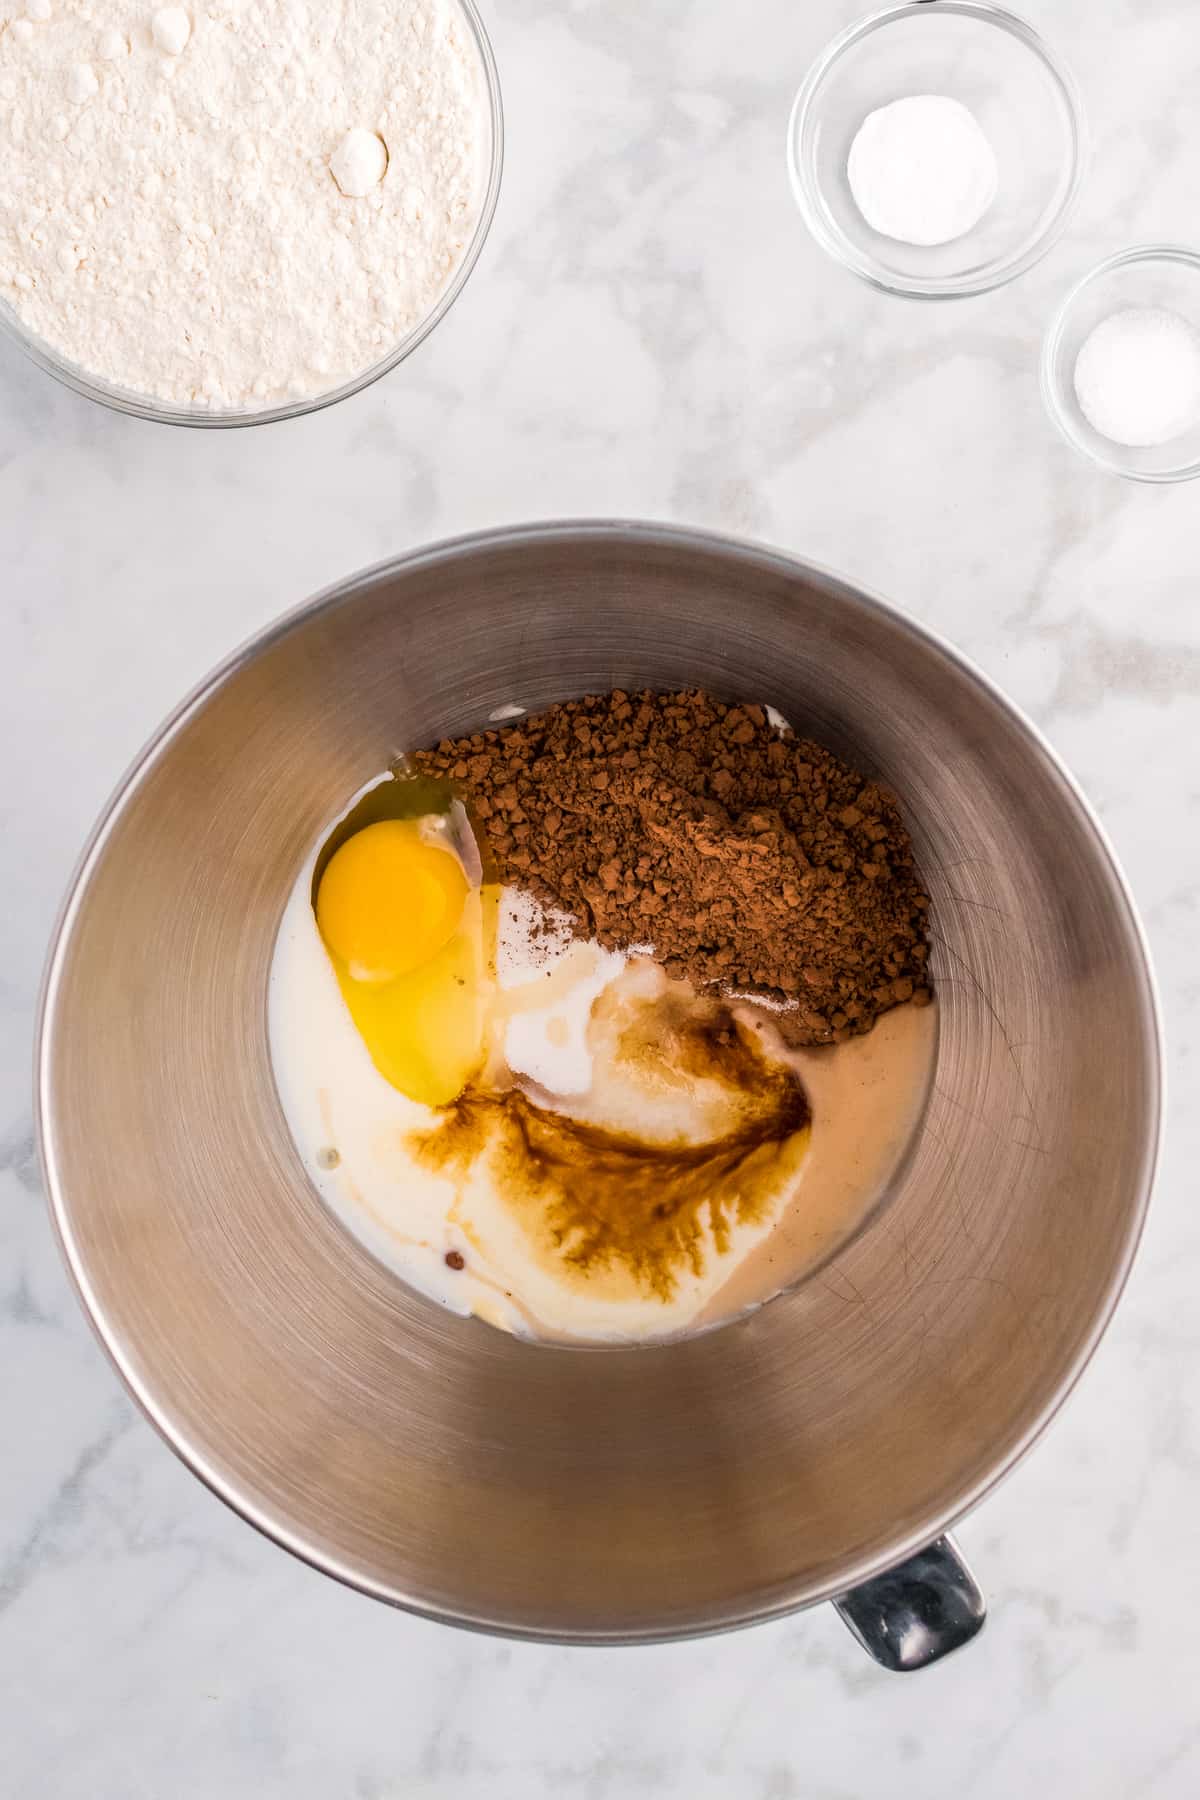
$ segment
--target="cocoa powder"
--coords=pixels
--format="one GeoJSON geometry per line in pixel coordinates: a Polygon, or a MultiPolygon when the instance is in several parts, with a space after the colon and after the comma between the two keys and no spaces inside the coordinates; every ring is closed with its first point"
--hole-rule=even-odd
{"type": "Polygon", "coordinates": [[[578,919],[580,933],[614,949],[649,943],[672,974],[688,976],[701,990],[756,994],[780,1008],[779,1027],[795,1043],[820,1044],[867,1030],[881,1012],[904,1001],[929,1001],[927,903],[897,800],[888,788],[866,779],[821,746],[774,728],[758,704],[729,705],[702,691],[630,694],[619,690],[557,705],[540,715],[414,754],[413,771],[451,782],[463,797],[500,879],[518,883],[578,919]]]}

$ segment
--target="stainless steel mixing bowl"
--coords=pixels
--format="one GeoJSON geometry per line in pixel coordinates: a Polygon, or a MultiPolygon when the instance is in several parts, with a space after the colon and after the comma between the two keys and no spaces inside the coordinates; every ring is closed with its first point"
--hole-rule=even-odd
{"type": "MultiPolygon", "coordinates": [[[[991,686],[912,622],[832,576],[780,555],[691,532],[601,524],[512,530],[440,546],[353,579],[280,623],[219,669],[168,723],[125,780],[84,855],[50,956],[38,1057],[40,1124],[46,1181],[70,1266],[105,1346],[153,1422],[211,1488],[288,1549],[369,1593],[460,1624],[573,1640],[644,1640],[740,1624],[845,1593],[922,1550],[1008,1471],[1060,1405],[1096,1345],[1127,1273],[1151,1184],[1159,1118],[1159,1030],[1145,949],[1128,895],[1095,821],[1051,752],[991,686]],[[673,1346],[588,1352],[534,1346],[449,1315],[399,1284],[326,1213],[305,1179],[281,1115],[267,1056],[266,975],[283,903],[309,845],[350,794],[405,747],[479,727],[506,702],[533,708],[592,689],[690,684],[762,701],[900,790],[933,898],[941,1033],[936,1085],[918,1147],[884,1209],[821,1274],[741,1323],[673,1346]]],[[[901,1667],[944,1649],[954,1609],[926,1562],[845,1602],[847,1618],[901,1667]]]]}

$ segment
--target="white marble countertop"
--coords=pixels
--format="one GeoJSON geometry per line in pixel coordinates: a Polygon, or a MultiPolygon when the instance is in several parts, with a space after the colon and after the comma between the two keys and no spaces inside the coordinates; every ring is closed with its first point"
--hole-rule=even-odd
{"type": "Polygon", "coordinates": [[[1080,209],[1065,239],[1030,277],[989,298],[930,308],[880,297],[825,262],[799,225],[783,173],[783,123],[804,66],[862,1],[487,0],[509,111],[509,163],[497,223],[479,270],[446,323],[408,365],[355,401],[295,424],[239,433],[179,433],[111,415],[70,394],[0,343],[0,792],[4,896],[0,1020],[0,1790],[18,1800],[527,1800],[670,1794],[682,1800],[857,1800],[911,1786],[929,1800],[1053,1794],[1112,1800],[1200,1793],[1200,1331],[1199,1118],[1190,1091],[1200,1018],[1200,635],[1196,572],[1200,487],[1144,489],[1094,473],[1058,440],[1040,408],[1035,351],[1054,302],[1099,255],[1139,239],[1197,237],[1199,16],[1188,0],[1031,0],[1031,14],[1073,62],[1088,100],[1097,151],[1080,209]],[[875,1671],[828,1608],[720,1640],[656,1649],[585,1651],[489,1642],[392,1613],[305,1569],[236,1520],[177,1463],[126,1399],[78,1310],[45,1220],[32,1144],[29,1057],[38,976],[51,918],[82,836],[121,769],[170,704],[233,644],[332,578],[432,537],[499,522],[585,513],[668,518],[723,528],[798,549],[866,582],[949,635],[1032,713],[1084,784],[1123,856],[1158,958],[1175,1082],[1166,1157],[1143,1251],[1122,1309],[1082,1386],[1043,1444],[960,1532],[991,1593],[989,1629],[967,1653],[910,1681],[875,1671]]]}

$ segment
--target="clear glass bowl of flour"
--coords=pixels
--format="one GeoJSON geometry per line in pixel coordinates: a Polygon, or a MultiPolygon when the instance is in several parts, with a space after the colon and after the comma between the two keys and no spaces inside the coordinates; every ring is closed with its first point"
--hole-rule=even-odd
{"type": "Polygon", "coordinates": [[[114,384],[61,355],[50,343],[31,332],[7,304],[0,298],[0,332],[16,343],[37,365],[73,390],[114,410],[156,422],[204,428],[242,427],[291,419],[315,412],[362,391],[395,368],[431,334],[461,293],[482,251],[496,209],[503,165],[503,117],[498,74],[492,46],[473,0],[457,0],[478,62],[485,138],[481,160],[480,198],[471,236],[447,283],[429,310],[381,357],[324,391],[234,408],[169,403],[135,389],[114,384]]]}
{"type": "Polygon", "coordinates": [[[1145,482],[1168,483],[1200,477],[1200,254],[1180,246],[1152,245],[1127,248],[1091,269],[1066,296],[1044,340],[1041,368],[1042,393],[1048,413],[1071,446],[1110,473],[1145,482]],[[1106,423],[1111,436],[1097,427],[1106,423]]]}
{"type": "MultiPolygon", "coordinates": [[[[1081,100],[1070,72],[1024,20],[982,0],[915,0],[863,18],[831,43],[814,64],[796,96],[788,130],[788,167],[795,199],[812,234],[828,254],[878,289],[915,298],[952,298],[991,291],[1033,266],[1061,233],[1079,189],[1086,159],[1086,133],[1081,100]],[[867,116],[913,96],[936,96],[969,110],[995,159],[995,193],[979,220],[946,243],[917,244],[872,228],[854,195],[848,173],[851,149],[867,116]]],[[[918,161],[926,148],[914,140],[911,150],[918,161]]],[[[919,214],[923,196],[918,190],[911,202],[919,214]]]]}

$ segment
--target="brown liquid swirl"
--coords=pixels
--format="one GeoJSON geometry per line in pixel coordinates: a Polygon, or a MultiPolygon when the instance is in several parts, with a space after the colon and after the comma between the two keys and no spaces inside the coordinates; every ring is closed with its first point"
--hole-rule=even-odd
{"type": "Polygon", "coordinates": [[[491,1177],[537,1255],[565,1279],[584,1281],[600,1270],[622,1275],[640,1291],[668,1302],[682,1272],[703,1273],[707,1251],[727,1254],[734,1225],[759,1223],[777,1206],[805,1155],[811,1114],[803,1083],[794,1069],[764,1057],[754,1032],[741,1025],[724,1002],[668,996],[633,1013],[619,1033],[619,1058],[626,1068],[647,1078],[715,1083],[720,1128],[704,1139],[655,1141],[543,1106],[522,1088],[470,1087],[444,1111],[439,1128],[411,1136],[408,1146],[425,1168],[458,1175],[485,1158],[491,1177]]]}

